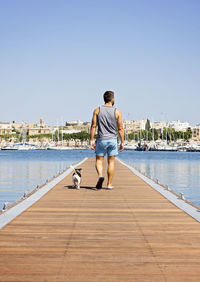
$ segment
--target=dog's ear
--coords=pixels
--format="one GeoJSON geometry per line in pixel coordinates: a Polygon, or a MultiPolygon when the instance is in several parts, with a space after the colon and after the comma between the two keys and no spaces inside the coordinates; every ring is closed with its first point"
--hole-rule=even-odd
{"type": "Polygon", "coordinates": [[[77,169],[81,171],[83,169],[81,168],[77,169]]]}

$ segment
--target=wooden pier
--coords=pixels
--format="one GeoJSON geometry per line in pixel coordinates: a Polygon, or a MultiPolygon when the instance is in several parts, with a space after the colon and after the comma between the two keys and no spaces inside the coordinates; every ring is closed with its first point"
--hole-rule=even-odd
{"type": "Polygon", "coordinates": [[[125,166],[116,161],[116,172],[114,180],[115,189],[111,191],[104,189],[97,191],[93,189],[97,178],[94,166],[94,159],[89,159],[81,165],[83,169],[83,182],[80,190],[71,189],[71,174],[65,178],[37,202],[7,225],[0,230],[0,281],[32,281],[36,282],[43,281],[98,282],[155,281],[200,281],[200,224],[195,220],[170,202],[133,173],[125,166]]]}

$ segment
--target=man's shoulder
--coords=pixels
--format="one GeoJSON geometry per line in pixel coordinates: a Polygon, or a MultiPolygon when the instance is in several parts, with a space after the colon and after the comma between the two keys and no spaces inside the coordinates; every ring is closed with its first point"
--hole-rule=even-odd
{"type": "Polygon", "coordinates": [[[121,115],[121,111],[117,108],[115,109],[116,113],[116,116],[120,116],[121,115]]]}
{"type": "Polygon", "coordinates": [[[100,113],[99,112],[99,107],[97,108],[95,108],[93,113],[96,114],[100,113]]]}

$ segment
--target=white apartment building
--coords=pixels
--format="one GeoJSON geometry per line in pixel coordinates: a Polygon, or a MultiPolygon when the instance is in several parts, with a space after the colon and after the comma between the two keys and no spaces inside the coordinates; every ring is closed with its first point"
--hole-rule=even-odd
{"type": "Polygon", "coordinates": [[[186,131],[189,126],[190,128],[190,126],[189,122],[182,122],[179,120],[175,121],[169,121],[168,123],[168,127],[173,128],[177,131],[186,131]]]}
{"type": "MultiPolygon", "coordinates": [[[[151,128],[158,129],[156,130],[161,130],[165,128],[173,128],[177,131],[186,131],[189,126],[190,128],[190,126],[189,122],[182,122],[179,120],[175,121],[159,121],[152,123],[150,121],[151,128]]],[[[131,120],[124,120],[124,128],[129,132],[137,131],[141,130],[145,130],[145,128],[147,120],[139,120],[135,121],[131,120]]]]}
{"type": "Polygon", "coordinates": [[[66,122],[70,125],[82,125],[84,122],[80,120],[74,120],[76,121],[72,121],[66,122]]]}

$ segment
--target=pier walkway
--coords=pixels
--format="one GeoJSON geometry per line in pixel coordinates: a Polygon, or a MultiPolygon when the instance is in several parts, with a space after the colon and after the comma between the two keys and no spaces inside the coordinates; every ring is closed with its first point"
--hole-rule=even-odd
{"type": "Polygon", "coordinates": [[[0,281],[61,281],[80,282],[155,281],[200,281],[200,223],[172,204],[165,198],[130,171],[127,167],[116,161],[116,173],[114,181],[115,189],[111,191],[104,189],[97,191],[93,189],[96,179],[96,173],[94,167],[94,159],[89,159],[81,165],[83,169],[83,182],[80,190],[71,189],[71,174],[65,178],[37,202],[7,225],[0,230],[0,281]]]}

